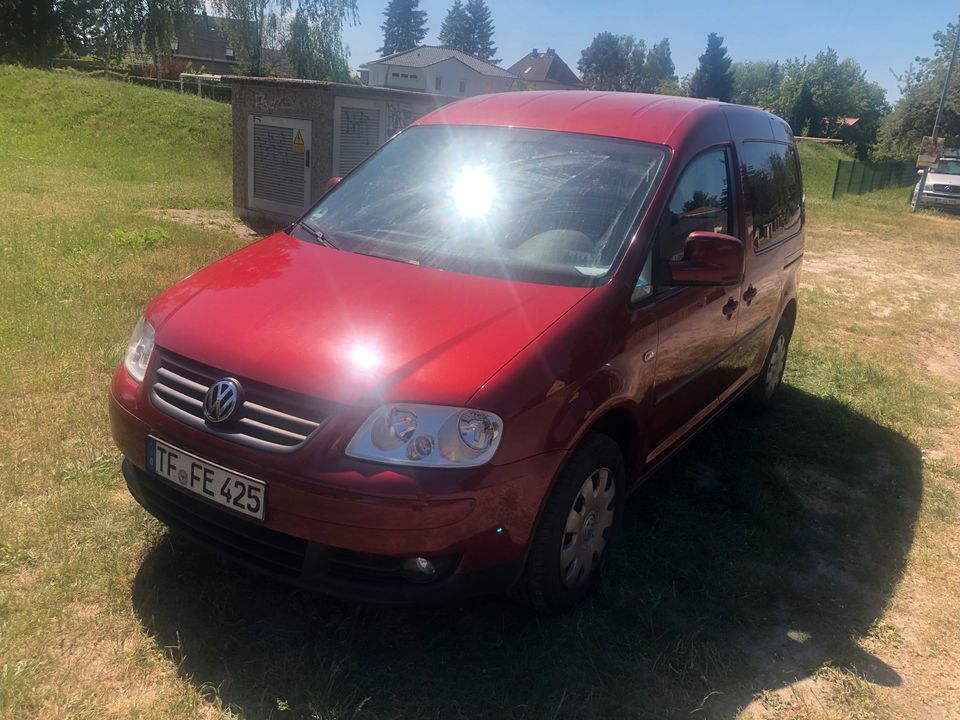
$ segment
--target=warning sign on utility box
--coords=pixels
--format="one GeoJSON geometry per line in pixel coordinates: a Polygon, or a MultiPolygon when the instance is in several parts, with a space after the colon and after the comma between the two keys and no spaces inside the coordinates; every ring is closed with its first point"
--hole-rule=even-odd
{"type": "Polygon", "coordinates": [[[297,130],[295,138],[293,142],[292,148],[293,152],[299,154],[303,154],[305,149],[303,138],[300,130],[297,130]]]}

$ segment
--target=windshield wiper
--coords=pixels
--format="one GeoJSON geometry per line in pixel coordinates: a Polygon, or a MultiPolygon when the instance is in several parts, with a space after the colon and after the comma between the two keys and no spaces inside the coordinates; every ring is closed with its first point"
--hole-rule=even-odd
{"type": "Polygon", "coordinates": [[[335,249],[338,247],[330,241],[328,236],[321,230],[310,225],[304,221],[297,222],[297,227],[301,228],[317,241],[319,243],[335,249]]]}
{"type": "Polygon", "coordinates": [[[392,255],[371,250],[362,250],[353,248],[349,251],[353,253],[366,256],[408,264],[419,265],[420,263],[417,259],[397,257],[392,255]]]}

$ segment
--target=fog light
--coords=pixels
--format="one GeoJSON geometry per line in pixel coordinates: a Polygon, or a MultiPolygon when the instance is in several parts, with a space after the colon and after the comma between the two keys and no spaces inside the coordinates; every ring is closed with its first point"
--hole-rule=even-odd
{"type": "Polygon", "coordinates": [[[416,582],[428,582],[433,579],[437,572],[437,568],[434,562],[428,558],[424,557],[411,557],[404,561],[402,566],[404,575],[410,580],[416,582]]]}

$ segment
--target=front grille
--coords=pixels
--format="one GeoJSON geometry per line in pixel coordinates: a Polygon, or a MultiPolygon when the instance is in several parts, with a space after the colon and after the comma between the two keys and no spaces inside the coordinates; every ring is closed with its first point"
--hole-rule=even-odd
{"type": "Polygon", "coordinates": [[[185,424],[244,445],[273,452],[290,451],[299,447],[321,427],[326,415],[313,399],[242,378],[238,378],[244,390],[245,399],[236,416],[225,425],[211,426],[203,417],[203,403],[208,387],[228,374],[161,349],[153,372],[150,397],[155,407],[185,424]]]}
{"type": "Polygon", "coordinates": [[[287,535],[236,517],[170,486],[153,476],[137,484],[149,511],[169,526],[194,536],[214,549],[268,573],[296,580],[301,573],[308,544],[306,540],[287,535]]]}
{"type": "Polygon", "coordinates": [[[935,192],[947,194],[960,194],[960,185],[942,184],[934,184],[933,189],[935,192]]]}

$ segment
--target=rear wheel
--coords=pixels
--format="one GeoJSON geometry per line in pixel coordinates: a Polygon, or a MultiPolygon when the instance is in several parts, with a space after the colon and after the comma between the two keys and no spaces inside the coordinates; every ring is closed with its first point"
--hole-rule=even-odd
{"type": "Polygon", "coordinates": [[[572,606],[593,588],[599,579],[600,569],[621,518],[624,499],[624,461],[618,445],[607,435],[591,434],[585,438],[564,467],[548,499],[533,541],[524,574],[519,581],[515,594],[525,604],[539,611],[550,612],[562,611],[572,606]]]}

